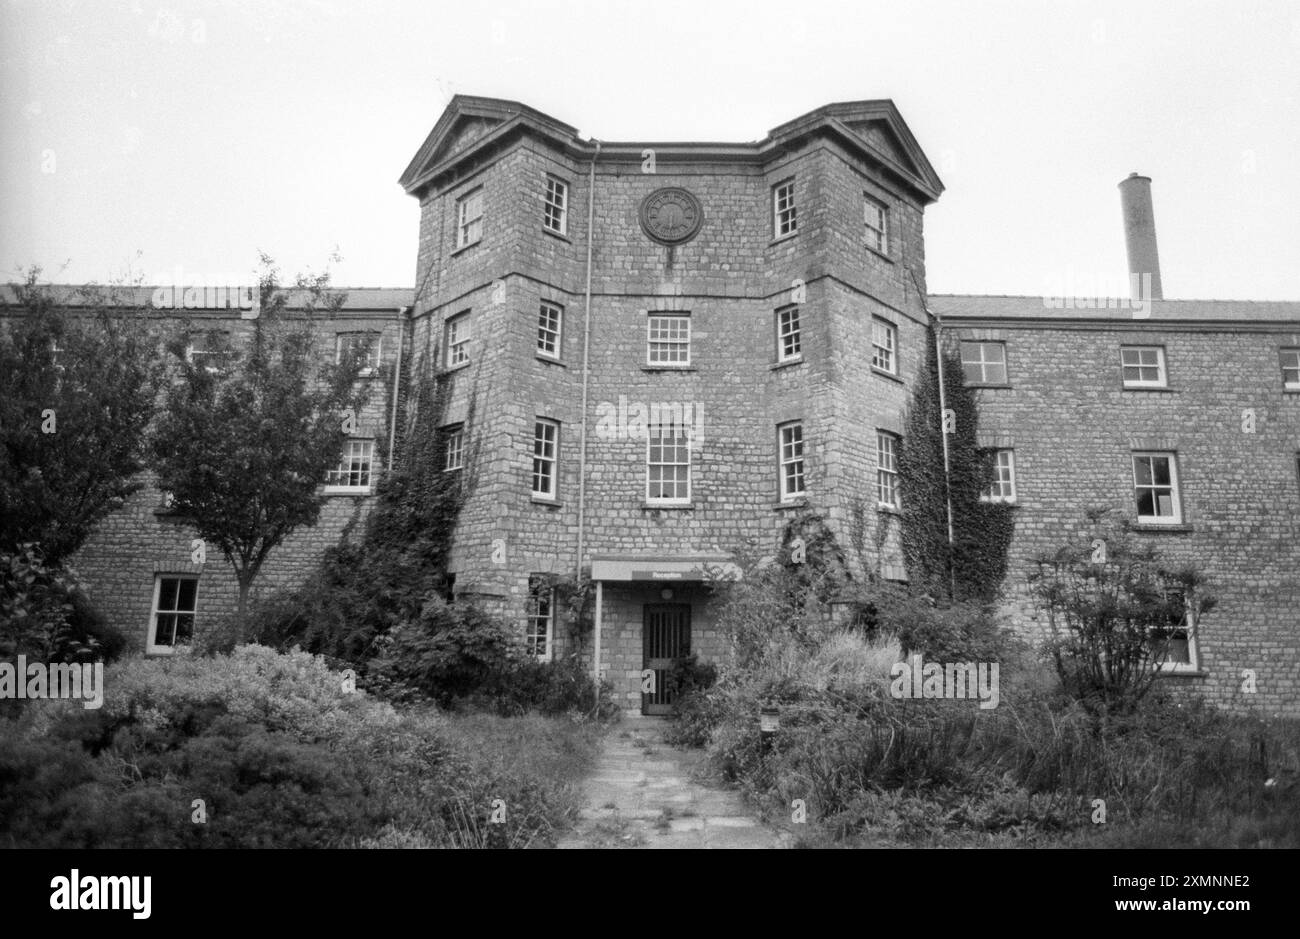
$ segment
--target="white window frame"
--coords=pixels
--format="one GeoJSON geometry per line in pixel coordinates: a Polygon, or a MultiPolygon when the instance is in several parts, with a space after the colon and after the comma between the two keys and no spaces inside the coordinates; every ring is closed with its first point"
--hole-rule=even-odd
{"type": "Polygon", "coordinates": [[[1009,385],[1009,371],[1007,366],[1006,345],[1005,341],[985,340],[962,340],[960,344],[961,362],[965,381],[971,385],[1009,385]],[[1002,379],[998,381],[989,377],[988,370],[990,366],[1002,368],[1002,379]],[[1001,360],[987,358],[986,347],[997,347],[1001,354],[1001,360]],[[968,358],[967,354],[971,346],[977,347],[978,358],[968,358]],[[978,368],[979,378],[972,378],[967,372],[971,366],[978,368]]]}
{"type": "Polygon", "coordinates": [[[1121,349],[1121,374],[1123,388],[1167,388],[1167,377],[1164,348],[1160,346],[1138,345],[1123,345],[1121,349]],[[1157,377],[1153,380],[1139,378],[1131,379],[1125,374],[1127,369],[1134,368],[1140,370],[1153,368],[1157,368],[1157,377]],[[1156,352],[1156,360],[1154,364],[1142,362],[1142,352],[1156,352]],[[1125,362],[1125,353],[1136,353],[1136,362],[1125,362]]]}
{"type": "MultiPolygon", "coordinates": [[[[197,611],[199,603],[199,575],[159,572],[155,576],[148,632],[146,639],[146,653],[168,655],[187,652],[192,646],[197,626],[197,611]],[[194,582],[194,606],[192,610],[183,610],[178,607],[167,610],[160,610],[161,586],[165,579],[194,582]],[[189,644],[181,645],[159,643],[157,633],[159,615],[178,616],[186,614],[192,617],[189,644]]],[[[180,589],[178,584],[177,591],[177,603],[179,603],[180,589]]],[[[173,639],[175,634],[175,627],[173,623],[173,639]]]]}
{"type": "Polygon", "coordinates": [[[1187,646],[1188,662],[1183,662],[1166,658],[1159,661],[1156,668],[1163,674],[1174,674],[1201,671],[1198,638],[1190,624],[1191,614],[1189,610],[1185,617],[1182,627],[1173,631],[1184,631],[1187,646]]]}
{"type": "Polygon", "coordinates": [[[561,358],[564,309],[562,305],[551,301],[543,300],[539,305],[536,355],[557,361],[561,358]],[[547,350],[548,335],[551,349],[547,350]],[[553,327],[549,324],[553,317],[553,327]]]}
{"type": "Polygon", "coordinates": [[[482,238],[484,212],[483,203],[484,188],[480,186],[464,194],[456,201],[457,223],[457,250],[478,243],[482,238]],[[477,214],[469,215],[472,208],[477,208],[477,214]]]}
{"type": "Polygon", "coordinates": [[[553,585],[542,586],[546,583],[540,575],[530,575],[525,610],[525,647],[527,652],[539,661],[550,662],[553,656],[556,613],[556,591],[553,585]],[[540,653],[537,649],[537,640],[543,628],[545,632],[544,648],[540,653]],[[541,614],[542,604],[545,604],[545,615],[541,614]]]}
{"type": "Polygon", "coordinates": [[[215,366],[204,363],[200,366],[209,374],[221,374],[225,369],[224,363],[233,357],[235,350],[228,348],[214,351],[206,348],[199,348],[196,339],[202,337],[207,342],[214,335],[220,335],[225,340],[229,340],[229,330],[198,330],[188,335],[185,354],[187,362],[194,366],[196,353],[201,357],[210,357],[223,363],[215,366]]]}
{"type": "Polygon", "coordinates": [[[442,472],[456,472],[464,469],[466,448],[464,424],[451,424],[440,429],[444,437],[443,442],[444,456],[442,472]]]}
{"type": "Polygon", "coordinates": [[[898,470],[898,452],[901,442],[901,437],[894,433],[877,429],[877,507],[896,511],[900,509],[898,470]],[[882,497],[887,491],[893,501],[887,501],[882,497]],[[887,441],[889,446],[884,446],[887,441]]]}
{"type": "Polygon", "coordinates": [[[1286,347],[1279,350],[1279,363],[1282,373],[1284,390],[1293,391],[1300,391],[1300,348],[1286,347]],[[1288,372],[1295,372],[1295,380],[1288,380],[1288,372]],[[1287,361],[1287,356],[1291,357],[1291,363],[1287,361]]]}
{"type": "Polygon", "coordinates": [[[795,501],[806,497],[807,481],[806,449],[802,421],[791,421],[778,425],[779,492],[781,501],[795,501]]]}
{"type": "Polygon", "coordinates": [[[797,234],[798,229],[797,206],[795,199],[795,182],[793,176],[776,184],[772,187],[773,201],[774,240],[797,234]]]}
{"type": "Polygon", "coordinates": [[[357,339],[357,337],[367,337],[371,340],[371,344],[366,353],[365,362],[359,372],[360,376],[372,376],[377,374],[382,358],[382,333],[378,331],[357,330],[336,333],[335,365],[342,363],[344,347],[357,339]]]}
{"type": "MultiPolygon", "coordinates": [[[[665,424],[651,424],[647,428],[646,471],[646,503],[654,505],[689,505],[692,497],[692,452],[690,427],[670,421],[665,424]],[[685,495],[668,497],[652,494],[654,467],[664,468],[685,466],[685,495]],[[675,441],[670,444],[673,458],[685,453],[685,459],[664,460],[664,440],[675,441]],[[662,436],[664,427],[672,428],[675,432],[673,436],[666,438],[662,436]],[[658,462],[652,459],[657,440],[661,458],[658,462]],[[675,443],[678,439],[685,441],[680,447],[675,443]]],[[[660,494],[663,490],[664,482],[662,473],[658,482],[660,494]]],[[[674,479],[674,490],[677,484],[674,479]]]]}
{"type": "Polygon", "coordinates": [[[1144,525],[1183,525],[1183,513],[1176,451],[1133,451],[1131,455],[1131,461],[1134,497],[1138,523],[1144,525]],[[1166,488],[1170,490],[1172,514],[1168,516],[1159,515],[1149,516],[1140,514],[1138,495],[1141,490],[1152,490],[1154,503],[1158,508],[1158,499],[1155,492],[1166,488]],[[1139,484],[1137,469],[1139,461],[1144,459],[1166,459],[1168,463],[1170,484],[1166,487],[1155,485],[1154,461],[1152,465],[1152,484],[1139,484]]]}
{"type": "Polygon", "coordinates": [[[777,360],[782,363],[802,360],[802,334],[800,308],[796,303],[776,310],[776,326],[777,360]]]}
{"type": "Polygon", "coordinates": [[[447,370],[454,369],[466,366],[470,363],[468,345],[472,338],[472,331],[470,327],[470,311],[466,310],[449,317],[444,324],[444,340],[446,348],[445,358],[447,370]]]}
{"type": "Polygon", "coordinates": [[[898,330],[895,324],[880,317],[873,317],[871,329],[872,357],[871,364],[873,368],[890,375],[898,375],[898,330]],[[883,336],[885,345],[879,341],[883,336]],[[883,360],[887,365],[880,364],[883,360]]]}
{"type": "Polygon", "coordinates": [[[547,173],[546,180],[546,190],[544,198],[543,228],[559,235],[567,235],[567,206],[569,187],[568,183],[547,173]]]}
{"type": "Polygon", "coordinates": [[[532,475],[532,497],[540,499],[553,500],[557,499],[561,428],[559,422],[554,420],[538,417],[534,421],[532,475]],[[540,490],[537,483],[549,468],[549,486],[540,490]]]}
{"type": "Polygon", "coordinates": [[[981,502],[1015,504],[1017,500],[1014,449],[1002,448],[994,451],[993,465],[995,478],[979,497],[981,502]]]}
{"type": "Polygon", "coordinates": [[[871,249],[885,255],[889,253],[889,212],[887,204],[864,192],[864,237],[866,245],[871,249]]]}
{"type": "Polygon", "coordinates": [[[345,441],[338,465],[328,472],[324,489],[325,494],[363,494],[371,492],[375,477],[375,440],[371,438],[349,438],[345,441]],[[355,475],[364,479],[365,483],[338,482],[339,479],[349,480],[355,475]],[[356,469],[358,459],[365,468],[356,469]]]}
{"type": "Polygon", "coordinates": [[[679,312],[656,311],[647,314],[647,349],[646,362],[648,366],[664,368],[691,366],[691,319],[689,313],[679,312]],[[679,324],[684,331],[680,334],[675,334],[670,330],[655,339],[656,325],[661,324],[679,324]],[[665,358],[656,358],[657,355],[671,354],[672,350],[684,350],[684,359],[665,358]]]}

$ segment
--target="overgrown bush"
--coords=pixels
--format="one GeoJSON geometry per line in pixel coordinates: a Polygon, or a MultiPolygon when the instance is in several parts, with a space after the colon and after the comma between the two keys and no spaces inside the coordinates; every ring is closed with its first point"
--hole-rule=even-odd
{"type": "Polygon", "coordinates": [[[388,845],[502,847],[549,844],[580,805],[577,778],[594,757],[595,737],[590,725],[544,718],[449,717],[429,707],[397,710],[361,691],[351,691],[319,657],[244,645],[228,656],[128,660],[108,670],[105,706],[95,712],[66,701],[45,701],[16,720],[0,720],[0,845],[28,847],[312,847],[388,845]],[[207,821],[196,823],[194,799],[202,799],[207,821]],[[499,804],[505,806],[504,818],[492,819],[499,804]]]}
{"type": "Polygon", "coordinates": [[[380,656],[372,663],[371,671],[380,677],[409,685],[444,706],[475,693],[498,689],[504,675],[511,671],[523,658],[522,643],[514,631],[472,605],[449,605],[436,597],[427,602],[418,620],[397,627],[388,636],[380,656]]]}
{"type": "Polygon", "coordinates": [[[126,635],[109,625],[105,617],[97,611],[70,570],[46,564],[38,545],[25,544],[12,553],[0,553],[0,659],[12,659],[21,654],[35,661],[52,662],[113,661],[126,646],[126,635]]]}
{"type": "Polygon", "coordinates": [[[1217,605],[1201,572],[1190,565],[1176,567],[1161,560],[1152,546],[1136,543],[1123,523],[1114,523],[1105,509],[1088,512],[1090,527],[1052,553],[1039,557],[1030,581],[1035,598],[1046,612],[1051,634],[1047,647],[1065,690],[1102,723],[1113,715],[1132,713],[1154,686],[1176,641],[1193,646],[1202,616],[1217,605]]]}

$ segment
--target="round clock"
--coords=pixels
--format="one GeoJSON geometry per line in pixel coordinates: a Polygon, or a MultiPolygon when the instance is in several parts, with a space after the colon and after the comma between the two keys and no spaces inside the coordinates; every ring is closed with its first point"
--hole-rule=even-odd
{"type": "Polygon", "coordinates": [[[675,187],[668,187],[651,192],[642,202],[640,208],[640,221],[643,229],[650,238],[664,245],[677,245],[690,241],[699,231],[703,221],[703,212],[699,200],[687,190],[675,187]]]}

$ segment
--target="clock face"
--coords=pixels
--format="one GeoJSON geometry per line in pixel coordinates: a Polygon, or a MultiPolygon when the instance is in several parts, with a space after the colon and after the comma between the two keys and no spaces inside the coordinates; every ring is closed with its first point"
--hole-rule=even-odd
{"type": "Polygon", "coordinates": [[[703,219],[702,207],[695,196],[686,190],[679,188],[665,188],[654,191],[644,199],[640,208],[640,218],[643,229],[650,238],[663,244],[670,245],[682,244],[692,239],[699,232],[703,219]]]}

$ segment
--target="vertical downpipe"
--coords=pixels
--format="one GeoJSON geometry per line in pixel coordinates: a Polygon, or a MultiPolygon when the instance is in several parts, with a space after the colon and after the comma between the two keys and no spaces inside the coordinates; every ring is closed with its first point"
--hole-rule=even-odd
{"type": "Polygon", "coordinates": [[[409,321],[409,313],[411,307],[401,306],[397,308],[398,336],[398,346],[394,372],[390,427],[390,435],[387,464],[387,473],[391,476],[394,460],[395,440],[401,378],[402,355],[406,329],[404,320],[409,321]]]}
{"type": "Polygon", "coordinates": [[[584,325],[581,407],[580,414],[579,488],[578,499],[577,546],[575,561],[575,579],[581,580],[583,559],[585,547],[585,495],[587,444],[587,420],[590,370],[589,361],[589,351],[591,332],[591,309],[594,226],[594,189],[596,164],[601,148],[600,142],[595,140],[595,149],[590,166],[588,200],[584,325]]]}
{"type": "Polygon", "coordinates": [[[946,411],[946,400],[942,338],[942,323],[940,318],[930,310],[924,291],[922,291],[914,271],[909,267],[909,272],[923,309],[933,323],[939,393],[940,413],[939,417],[944,469],[947,527],[947,535],[949,550],[950,593],[955,597],[955,572],[951,563],[951,558],[954,541],[954,529],[950,479],[950,457],[948,437],[944,424],[946,411]]]}

